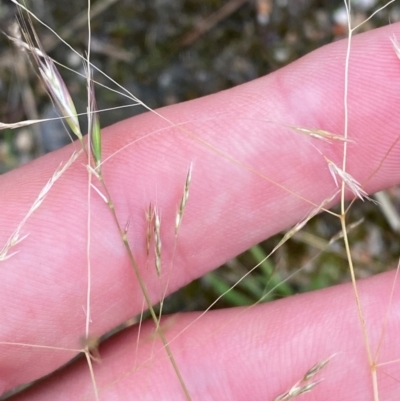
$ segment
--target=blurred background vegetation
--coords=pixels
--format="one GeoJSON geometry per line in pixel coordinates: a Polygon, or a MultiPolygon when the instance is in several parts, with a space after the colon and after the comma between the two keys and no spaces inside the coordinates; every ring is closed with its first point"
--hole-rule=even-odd
{"type": "MultiPolygon", "coordinates": [[[[343,0],[153,0],[93,0],[92,5],[92,62],[152,108],[192,99],[238,85],[269,73],[326,44],[346,36],[346,18],[343,0]]],[[[350,280],[343,247],[340,241],[330,244],[329,240],[340,231],[338,220],[327,214],[317,217],[220,301],[215,307],[253,304],[272,289],[265,301],[319,288],[350,280]],[[290,280],[284,282],[293,272],[297,272],[290,280]]],[[[400,251],[398,214],[400,194],[396,187],[381,195],[394,214],[388,219],[380,208],[368,202],[355,202],[349,216],[349,222],[365,221],[350,232],[358,277],[364,277],[396,265],[400,251]]],[[[0,36],[0,121],[9,123],[29,119],[53,117],[56,112],[26,57],[4,36],[0,36]]],[[[165,311],[203,310],[266,256],[283,237],[281,233],[256,246],[215,271],[192,283],[168,299],[165,311]]],[[[63,127],[58,121],[0,133],[0,173],[5,172],[70,142],[63,127]]],[[[28,8],[56,31],[77,50],[84,54],[87,44],[86,2],[81,0],[55,1],[35,0],[27,3],[28,8]]],[[[82,62],[50,32],[37,23],[35,27],[49,55],[74,70],[84,73],[82,62]]],[[[62,73],[79,111],[86,111],[86,90],[84,80],[63,69],[62,73]]],[[[400,20],[400,7],[396,2],[365,25],[363,31],[400,20]]],[[[386,2],[375,0],[358,0],[353,2],[353,20],[360,22],[386,2]]],[[[98,109],[128,105],[130,101],[107,90],[97,89],[98,109]]],[[[8,0],[0,4],[0,28],[8,33],[17,15],[16,7],[8,0]]],[[[101,114],[101,121],[104,126],[144,111],[135,106],[101,114]]],[[[95,79],[107,84],[98,74],[95,79]]]]}

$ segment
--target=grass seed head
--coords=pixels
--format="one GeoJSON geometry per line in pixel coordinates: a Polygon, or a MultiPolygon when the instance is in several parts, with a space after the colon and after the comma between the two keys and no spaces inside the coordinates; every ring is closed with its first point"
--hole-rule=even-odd
{"type": "Polygon", "coordinates": [[[83,136],[81,132],[77,115],[76,109],[66,85],[58,71],[54,62],[45,52],[37,36],[32,23],[31,25],[32,35],[28,30],[26,25],[22,26],[20,24],[20,29],[10,37],[19,49],[28,49],[33,56],[38,66],[40,75],[53,101],[57,105],[72,131],[83,144],[83,136]],[[21,31],[26,41],[21,40],[21,31]],[[37,46],[34,45],[36,41],[37,46]]]}
{"type": "Polygon", "coordinates": [[[153,230],[152,229],[152,225],[154,217],[154,208],[152,204],[150,202],[148,210],[146,212],[146,219],[147,223],[146,234],[146,255],[149,256],[150,250],[150,246],[152,235],[153,230]]]}
{"type": "Polygon", "coordinates": [[[343,142],[354,142],[351,140],[347,139],[343,136],[335,134],[332,133],[325,130],[319,129],[311,129],[293,126],[289,127],[294,130],[305,134],[311,137],[315,138],[331,143],[331,140],[335,140],[343,142]]]}
{"type": "Polygon", "coordinates": [[[161,276],[161,250],[162,246],[160,232],[161,219],[157,209],[154,206],[154,232],[155,254],[155,265],[158,276],[161,276]]]}
{"type": "Polygon", "coordinates": [[[74,133],[81,142],[83,141],[75,106],[67,88],[53,61],[46,54],[41,58],[37,58],[39,66],[39,71],[44,82],[52,98],[59,108],[66,120],[73,133],[74,133]]]}
{"type": "Polygon", "coordinates": [[[325,157],[326,162],[327,160],[329,170],[335,182],[336,186],[339,186],[337,178],[338,177],[343,181],[348,188],[352,191],[355,196],[364,201],[364,197],[365,198],[369,199],[366,192],[362,189],[360,183],[353,177],[349,173],[344,171],[340,168],[332,161],[325,157]]]}
{"type": "Polygon", "coordinates": [[[323,369],[325,368],[325,367],[330,361],[334,356],[334,355],[327,359],[320,362],[316,364],[311,368],[309,369],[303,378],[303,381],[308,381],[310,380],[323,369]]]}
{"type": "Polygon", "coordinates": [[[177,235],[178,232],[182,222],[184,212],[189,196],[189,190],[192,177],[193,165],[193,163],[191,163],[188,170],[185,183],[183,194],[176,217],[175,224],[175,234],[177,235]]]}
{"type": "MultiPolygon", "coordinates": [[[[88,114],[89,124],[90,142],[90,146],[92,154],[95,164],[97,168],[101,168],[101,163],[102,159],[101,156],[102,152],[101,143],[101,131],[100,124],[97,112],[97,106],[95,98],[95,94],[92,80],[90,80],[91,84],[88,89],[90,93],[89,97],[90,101],[88,114]]],[[[89,70],[88,74],[92,75],[89,70]]]]}
{"type": "Polygon", "coordinates": [[[53,174],[42,189],[25,216],[11,235],[4,245],[0,251],[0,262],[5,260],[13,256],[18,252],[9,253],[10,249],[12,248],[24,240],[28,235],[28,234],[21,236],[22,229],[26,222],[29,218],[41,205],[47,196],[50,190],[55,183],[72,164],[77,158],[80,152],[74,152],[69,159],[65,164],[60,164],[56,171],[53,174]]]}
{"type": "Polygon", "coordinates": [[[316,364],[306,372],[302,379],[297,382],[287,391],[281,394],[274,399],[274,401],[288,401],[300,395],[310,391],[323,380],[321,379],[314,381],[310,380],[315,377],[329,362],[333,358],[331,357],[316,364]]]}

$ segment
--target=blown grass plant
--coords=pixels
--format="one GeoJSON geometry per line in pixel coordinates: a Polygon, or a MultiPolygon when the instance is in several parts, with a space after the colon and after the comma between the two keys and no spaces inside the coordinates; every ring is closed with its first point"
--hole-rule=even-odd
{"type": "MultiPolygon", "coordinates": [[[[295,109],[284,121],[272,106],[237,113],[248,100],[234,91],[222,95],[220,103],[231,102],[232,110],[222,111],[206,106],[206,112],[195,113],[187,106],[178,120],[172,109],[153,110],[93,64],[91,56],[91,5],[89,0],[87,14],[89,41],[84,56],[70,47],[83,66],[78,82],[86,81],[87,110],[80,114],[62,77],[62,67],[47,54],[35,27],[43,25],[60,41],[69,45],[25,5],[13,0],[19,11],[19,28],[8,38],[17,49],[28,54],[33,66],[67,128],[79,140],[60,152],[47,156],[53,170],[43,169],[49,175],[36,180],[34,188],[42,187],[34,200],[22,199],[27,211],[5,225],[12,232],[1,232],[4,243],[0,255],[3,270],[13,269],[13,280],[3,284],[19,283],[17,301],[1,306],[5,314],[0,342],[3,364],[8,369],[0,383],[5,389],[38,379],[68,362],[67,367],[49,378],[51,398],[55,399],[60,387],[74,384],[73,367],[91,373],[80,377],[72,399],[110,400],[131,390],[133,399],[205,399],[208,390],[193,384],[195,374],[206,375],[207,362],[184,363],[192,353],[216,343],[223,349],[227,338],[239,335],[237,330],[249,322],[258,304],[295,294],[292,278],[301,277],[322,254],[336,254],[346,266],[351,282],[355,308],[343,312],[365,352],[363,360],[356,356],[346,367],[335,365],[335,360],[343,361],[343,352],[331,348],[329,353],[316,353],[312,364],[307,359],[282,382],[274,376],[274,362],[265,361],[267,372],[256,372],[262,365],[248,347],[254,343],[262,348],[264,332],[279,337],[284,328],[269,326],[269,321],[253,323],[258,330],[245,333],[237,340],[240,346],[221,353],[219,371],[229,370],[230,357],[239,353],[244,365],[254,360],[255,368],[248,378],[251,388],[259,374],[265,374],[263,396],[253,399],[289,400],[306,393],[302,399],[327,399],[331,369],[345,373],[358,366],[372,401],[384,400],[381,390],[400,396],[400,386],[395,376],[389,387],[386,381],[397,362],[399,350],[395,349],[388,362],[387,338],[393,336],[393,306],[399,296],[396,288],[397,274],[385,290],[389,300],[379,322],[369,319],[371,298],[358,285],[357,266],[372,261],[353,254],[352,235],[365,223],[356,206],[362,203],[378,209],[382,203],[367,194],[379,188],[374,179],[391,168],[397,150],[399,137],[387,141],[378,163],[371,163],[360,177],[352,160],[363,138],[352,121],[358,101],[353,92],[353,81],[359,84],[352,62],[354,34],[378,13],[396,1],[391,1],[375,11],[364,21],[352,23],[351,1],[344,1],[348,20],[347,50],[345,55],[336,50],[334,63],[343,66],[342,98],[324,99],[329,115],[330,103],[341,102],[343,109],[340,132],[337,121],[316,123],[307,115],[299,116],[295,109]],[[121,126],[113,136],[101,127],[96,91],[100,87],[119,93],[132,106],[145,108],[149,113],[136,119],[138,128],[121,126]],[[197,278],[217,296],[202,311],[184,316],[166,314],[173,302],[169,294],[197,278]],[[21,322],[18,328],[13,317],[28,293],[34,304],[38,298],[55,297],[52,302],[70,305],[71,315],[59,317],[56,305],[49,305],[41,310],[31,305],[32,322],[21,322]],[[216,272],[200,277],[205,271],[225,262],[234,251],[242,250],[282,228],[287,228],[270,243],[257,245],[216,272]],[[298,150],[295,157],[305,171],[302,186],[283,170],[290,165],[285,149],[294,143],[298,150]],[[303,242],[313,245],[316,251],[296,263],[296,269],[286,273],[283,265],[291,264],[290,247],[303,242]],[[307,230],[322,212],[336,228],[324,238],[307,230]],[[60,248],[58,257],[41,254],[38,264],[29,265],[41,241],[60,248]],[[229,311],[229,318],[217,325],[210,318],[222,301],[229,306],[240,306],[229,311]],[[276,222],[265,221],[268,228],[249,229],[278,210],[273,201],[279,202],[285,211],[276,222]],[[116,332],[118,342],[130,344],[128,353],[109,341],[101,342],[116,332]],[[21,365],[30,367],[18,380],[6,380],[21,365]],[[266,158],[257,155],[259,137],[265,138],[266,158]],[[78,114],[87,115],[88,136],[84,136],[78,114]],[[265,199],[257,211],[252,210],[250,197],[265,199]],[[224,125],[233,119],[237,124],[236,132],[224,132],[224,125]],[[211,251],[215,254],[212,266],[202,268],[211,251]],[[247,130],[246,143],[238,143],[239,131],[247,130]],[[330,190],[320,190],[314,185],[318,179],[330,190]],[[162,370],[159,363],[166,358],[170,370],[162,370]],[[70,270],[60,270],[63,259],[69,262],[70,270]],[[47,219],[50,227],[42,230],[36,228],[47,219]],[[111,88],[98,81],[100,77],[109,79],[111,88]],[[169,393],[162,389],[167,383],[175,383],[169,393]],[[239,215],[236,223],[230,223],[231,213],[239,215]],[[204,325],[200,336],[195,333],[200,323],[204,325]],[[123,321],[130,329],[119,332],[123,321]],[[35,360],[40,360],[37,370],[32,368],[35,360]],[[40,341],[28,342],[31,334],[40,341]],[[280,161],[269,160],[269,152],[280,161]],[[15,357],[23,349],[24,359],[15,357]],[[308,159],[319,160],[311,166],[308,159]],[[37,320],[41,328],[32,328],[37,320]],[[37,289],[31,285],[42,282],[37,289]],[[230,174],[223,173],[228,165],[230,174]],[[223,279],[218,275],[225,270],[223,279]]],[[[2,129],[13,129],[38,123],[38,118],[0,124],[2,129]]],[[[16,396],[20,399],[37,399],[42,383],[16,396]]],[[[393,37],[386,37],[395,58],[400,52],[394,26],[393,37]]],[[[209,399],[236,399],[234,382],[225,393],[209,399]]],[[[297,90],[282,82],[282,92],[297,90]]],[[[324,272],[315,287],[325,286],[324,272]]],[[[376,93],[368,93],[369,98],[361,102],[375,101],[376,93]]],[[[298,349],[300,360],[306,351],[298,349]]],[[[332,261],[329,274],[336,270],[332,261]]],[[[350,392],[346,399],[356,399],[350,392]]]]}

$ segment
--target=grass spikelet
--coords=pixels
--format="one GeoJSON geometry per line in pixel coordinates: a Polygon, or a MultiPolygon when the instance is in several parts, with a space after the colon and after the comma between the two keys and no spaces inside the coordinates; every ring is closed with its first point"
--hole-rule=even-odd
{"type": "Polygon", "coordinates": [[[152,226],[154,218],[154,208],[152,204],[150,202],[148,210],[145,212],[147,225],[146,232],[146,255],[149,256],[150,250],[150,246],[152,235],[153,229],[152,231],[152,226]]]}
{"type": "MultiPolygon", "coordinates": [[[[362,218],[357,221],[347,225],[346,227],[347,233],[349,233],[361,225],[365,220],[366,219],[362,218]]],[[[329,240],[329,244],[332,244],[340,239],[342,239],[344,236],[343,230],[341,230],[336,234],[329,240]]]]}
{"type": "Polygon", "coordinates": [[[302,382],[299,382],[294,385],[289,391],[280,395],[273,400],[276,401],[287,401],[292,399],[300,395],[310,391],[318,384],[322,381],[320,379],[319,381],[311,382],[306,384],[302,384],[302,382]]]}
{"type": "Polygon", "coordinates": [[[40,74],[52,98],[59,108],[65,118],[68,125],[83,145],[83,138],[78,121],[76,109],[68,90],[55,65],[51,59],[46,55],[43,55],[44,59],[37,58],[40,74]]]}
{"type": "Polygon", "coordinates": [[[154,236],[155,262],[155,266],[157,273],[158,276],[161,276],[161,249],[162,247],[160,231],[161,222],[160,215],[156,207],[153,209],[154,213],[154,236]]]}
{"type": "Polygon", "coordinates": [[[331,357],[325,360],[320,362],[315,365],[310,369],[308,371],[305,375],[302,380],[304,381],[308,381],[310,380],[323,369],[325,368],[325,367],[330,361],[333,357],[332,355],[331,357]]]}
{"type": "Polygon", "coordinates": [[[74,103],[65,83],[58,71],[57,67],[51,58],[45,52],[34,30],[32,22],[30,24],[37,47],[34,44],[33,39],[28,31],[26,26],[24,30],[21,26],[21,30],[26,41],[26,43],[18,38],[12,38],[18,47],[28,48],[33,56],[38,66],[40,75],[48,91],[51,98],[60,110],[70,128],[79,140],[84,148],[83,141],[83,137],[77,116],[77,112],[74,103]]]}
{"type": "Polygon", "coordinates": [[[286,392],[279,395],[273,401],[288,401],[300,395],[310,391],[317,385],[323,381],[320,379],[315,381],[311,381],[321,370],[325,368],[325,367],[331,359],[331,357],[318,363],[308,370],[304,376],[297,382],[286,392]]]}
{"type": "Polygon", "coordinates": [[[176,216],[175,227],[175,235],[177,235],[182,222],[184,212],[187,201],[188,201],[190,184],[191,183],[193,167],[193,163],[191,163],[188,170],[185,183],[183,194],[182,198],[180,203],[178,212],[176,216]]]}
{"type": "Polygon", "coordinates": [[[5,260],[13,256],[16,252],[9,254],[10,249],[25,239],[29,235],[27,234],[21,236],[21,231],[23,227],[28,219],[41,205],[45,199],[51,189],[55,183],[62,175],[71,165],[75,161],[79,154],[79,152],[74,152],[69,159],[64,165],[61,164],[53,174],[41,191],[36,199],[25,216],[19,224],[13,233],[9,238],[6,243],[0,251],[0,262],[5,260]]]}
{"type": "Polygon", "coordinates": [[[91,71],[89,68],[88,72],[90,84],[88,89],[89,93],[89,105],[88,109],[89,129],[90,147],[94,162],[97,169],[101,168],[102,157],[101,138],[101,132],[99,120],[97,112],[97,105],[96,103],[93,82],[91,79],[91,71]]]}
{"type": "Polygon", "coordinates": [[[343,142],[355,142],[349,139],[348,139],[343,136],[331,133],[328,131],[320,129],[311,129],[293,126],[290,126],[291,129],[296,131],[307,135],[308,136],[322,140],[331,143],[331,140],[335,140],[343,142]]]}
{"type": "Polygon", "coordinates": [[[361,188],[361,184],[353,177],[347,172],[346,172],[340,168],[333,162],[329,159],[324,156],[325,159],[328,164],[329,170],[335,182],[336,186],[339,186],[337,178],[338,177],[343,181],[348,188],[352,191],[355,196],[364,201],[364,198],[370,199],[365,191],[361,188]]]}

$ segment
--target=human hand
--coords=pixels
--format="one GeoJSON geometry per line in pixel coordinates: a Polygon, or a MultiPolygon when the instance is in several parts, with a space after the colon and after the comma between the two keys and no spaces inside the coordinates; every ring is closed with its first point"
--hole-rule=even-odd
{"type": "MultiPolygon", "coordinates": [[[[169,277],[168,292],[172,292],[265,238],[300,221],[314,208],[334,193],[336,188],[324,159],[307,138],[289,131],[282,124],[324,129],[339,134],[343,132],[343,81],[346,43],[342,41],[323,48],[271,75],[225,92],[161,110],[161,114],[185,130],[181,130],[150,113],[117,124],[103,131],[104,155],[111,155],[126,145],[131,144],[104,164],[104,174],[122,224],[129,222],[128,236],[153,301],[159,300],[167,283],[163,277],[169,277]],[[166,233],[173,225],[187,169],[192,161],[194,166],[190,196],[174,254],[175,235],[163,235],[163,265],[166,269],[160,280],[152,268],[146,266],[144,239],[146,224],[144,213],[151,201],[162,210],[162,226],[166,233]]],[[[289,389],[315,364],[335,355],[321,375],[325,380],[301,399],[372,400],[371,376],[351,285],[342,285],[246,309],[210,311],[194,323],[201,313],[189,313],[164,318],[162,326],[193,400],[270,400],[289,389]]],[[[43,204],[27,221],[23,231],[30,234],[18,247],[19,252],[2,264],[0,297],[2,309],[1,342],[59,347],[63,350],[0,343],[0,390],[7,390],[18,384],[36,379],[58,368],[74,355],[84,334],[87,279],[87,172],[82,158],[72,166],[54,186],[43,204]]],[[[348,170],[371,193],[399,183],[399,145],[400,65],[389,38],[400,29],[395,25],[355,37],[351,55],[349,97],[350,112],[348,170]]],[[[112,338],[100,347],[101,363],[93,365],[101,400],[184,400],[182,390],[162,345],[155,338],[153,324],[143,324],[138,341],[138,328],[134,327],[112,338]]],[[[100,198],[92,193],[91,264],[93,270],[90,333],[100,335],[143,309],[143,298],[109,211],[100,198]]],[[[72,151],[72,145],[1,177],[2,243],[7,240],[60,162],[67,160],[72,151]]],[[[95,399],[87,363],[82,359],[15,398],[19,400],[70,400],[95,399]]],[[[377,349],[395,273],[391,272],[358,283],[373,350],[377,349]]],[[[398,358],[400,350],[397,338],[399,295],[394,295],[378,363],[398,358]]],[[[396,399],[400,394],[399,383],[390,376],[397,369],[395,364],[384,368],[385,374],[379,375],[381,400],[396,399]]],[[[331,160],[341,163],[343,142],[315,144],[331,160]]]]}

